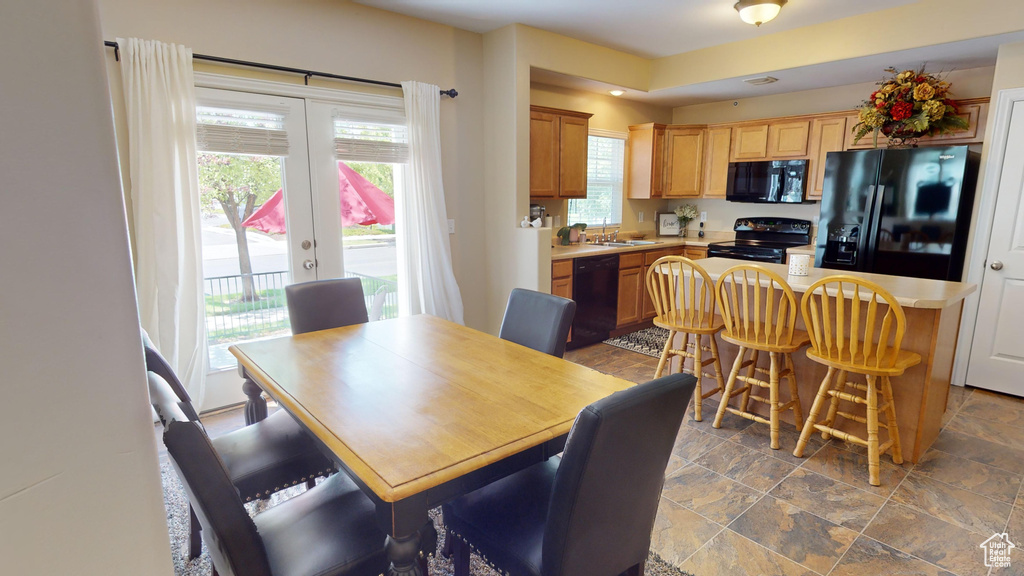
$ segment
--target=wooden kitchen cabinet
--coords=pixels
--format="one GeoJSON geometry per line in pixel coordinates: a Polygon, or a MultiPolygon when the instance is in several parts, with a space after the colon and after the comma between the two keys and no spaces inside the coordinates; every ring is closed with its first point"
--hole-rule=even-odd
{"type": "Polygon", "coordinates": [[[747,125],[736,126],[732,128],[730,161],[763,160],[768,156],[768,123],[763,124],[747,125]]]}
{"type": "Polygon", "coordinates": [[[806,157],[808,153],[808,138],[810,130],[810,120],[806,119],[782,122],[771,122],[768,126],[768,159],[780,159],[806,157]]]}
{"type": "Polygon", "coordinates": [[[626,151],[626,197],[632,199],[662,198],[664,181],[665,149],[666,126],[661,124],[649,123],[629,127],[626,151]]]}
{"type": "Polygon", "coordinates": [[[618,285],[617,318],[616,326],[620,327],[641,322],[641,298],[646,291],[644,284],[644,258],[642,252],[620,254],[618,285]]]}
{"type": "MultiPolygon", "coordinates": [[[[956,145],[983,143],[988,113],[989,98],[977,98],[973,99],[958,100],[960,116],[968,120],[969,126],[967,130],[953,133],[921,137],[918,142],[920,146],[956,145]]],[[[845,150],[874,148],[873,134],[869,132],[856,143],[854,143],[855,134],[851,130],[860,121],[857,113],[846,115],[847,128],[845,144],[845,150]]],[[[886,148],[889,139],[879,132],[877,142],[878,148],[886,148]]]]}
{"type": "Polygon", "coordinates": [[[806,200],[820,200],[822,196],[826,156],[828,152],[843,151],[847,132],[847,118],[842,116],[816,118],[812,121],[810,147],[811,156],[808,169],[809,182],[806,189],[806,200]]]}
{"type": "Polygon", "coordinates": [[[705,150],[703,189],[703,197],[710,198],[725,198],[727,190],[729,158],[732,129],[728,127],[708,128],[705,150]]]}
{"type": "Polygon", "coordinates": [[[552,283],[551,294],[570,299],[573,297],[572,288],[573,260],[568,260],[552,261],[552,283]]]}
{"type": "Polygon", "coordinates": [[[702,191],[701,186],[704,169],[704,129],[685,126],[675,127],[671,126],[666,129],[666,150],[665,183],[662,195],[667,198],[690,197],[699,197],[702,191]]]}
{"type": "Polygon", "coordinates": [[[536,106],[531,106],[530,125],[530,198],[586,198],[589,120],[592,114],[536,106]]]}
{"type": "Polygon", "coordinates": [[[692,260],[697,260],[707,258],[708,251],[707,247],[695,246],[686,246],[684,252],[684,256],[692,260]]]}

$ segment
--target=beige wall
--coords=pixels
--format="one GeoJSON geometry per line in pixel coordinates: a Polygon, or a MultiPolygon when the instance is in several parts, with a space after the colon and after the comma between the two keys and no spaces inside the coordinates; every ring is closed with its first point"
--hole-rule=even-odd
{"type": "Polygon", "coordinates": [[[4,405],[0,419],[0,554],[3,574],[160,575],[173,575],[153,425],[150,415],[131,264],[96,4],[77,0],[5,3],[0,21],[0,50],[11,56],[0,61],[0,75],[5,81],[0,102],[0,172],[4,177],[4,208],[0,221],[0,269],[5,272],[4,304],[0,305],[0,378],[4,405]]]}
{"type": "MultiPolygon", "coordinates": [[[[743,121],[764,118],[829,112],[856,109],[879,86],[874,82],[856,84],[809,90],[678,107],[673,110],[673,124],[696,124],[743,121]]],[[[994,66],[951,71],[944,77],[952,83],[953,96],[960,99],[986,97],[990,96],[995,70],[994,66]]],[[[879,81],[885,74],[884,70],[879,70],[879,81]]]]}
{"type": "MultiPolygon", "coordinates": [[[[182,44],[199,53],[394,82],[417,80],[459,90],[456,100],[441,100],[442,157],[448,216],[456,220],[456,232],[452,239],[453,264],[463,297],[467,325],[483,327],[485,314],[485,284],[478,281],[479,262],[485,258],[484,237],[483,152],[482,36],[476,34],[343,1],[331,0],[309,0],[301,2],[260,1],[247,3],[244,9],[233,0],[100,0],[103,36],[110,41],[120,37],[138,37],[182,44]]],[[[201,64],[196,69],[282,81],[280,76],[245,70],[216,68],[201,64]]],[[[314,80],[310,84],[348,90],[378,92],[382,89],[359,84],[314,80]]],[[[110,64],[110,77],[115,90],[115,117],[124,118],[116,65],[110,64]]],[[[113,50],[107,50],[108,60],[113,62],[113,50]]],[[[119,137],[124,141],[123,120],[119,137]]],[[[291,82],[302,83],[293,76],[291,82]]]]}

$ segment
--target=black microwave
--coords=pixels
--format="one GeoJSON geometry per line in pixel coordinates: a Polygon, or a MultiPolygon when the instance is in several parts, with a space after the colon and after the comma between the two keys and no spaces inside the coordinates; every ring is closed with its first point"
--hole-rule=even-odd
{"type": "Polygon", "coordinates": [[[729,164],[726,199],[735,202],[762,203],[801,203],[805,201],[805,189],[807,177],[807,159],[799,160],[758,161],[750,162],[733,162],[729,164]]]}

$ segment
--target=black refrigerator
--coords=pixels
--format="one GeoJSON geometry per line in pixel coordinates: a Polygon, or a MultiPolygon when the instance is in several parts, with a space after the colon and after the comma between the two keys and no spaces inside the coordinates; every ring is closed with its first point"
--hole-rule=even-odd
{"type": "Polygon", "coordinates": [[[967,145],[904,149],[879,149],[827,153],[819,223],[816,241],[816,267],[955,281],[961,279],[979,164],[979,154],[968,150],[967,145]]]}

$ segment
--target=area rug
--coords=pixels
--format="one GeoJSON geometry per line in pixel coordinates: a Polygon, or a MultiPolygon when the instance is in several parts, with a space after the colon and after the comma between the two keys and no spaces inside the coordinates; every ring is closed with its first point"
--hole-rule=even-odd
{"type": "Polygon", "coordinates": [[[643,354],[652,357],[659,358],[664,347],[669,331],[663,328],[657,327],[651,327],[608,339],[603,343],[643,354]]]}
{"type": "MultiPolygon", "coordinates": [[[[202,555],[193,560],[188,560],[188,544],[189,526],[188,501],[176,473],[169,462],[162,462],[161,469],[165,505],[175,571],[176,576],[209,576],[212,572],[212,565],[204,543],[202,555]]],[[[692,576],[664,562],[652,552],[646,564],[645,576],[692,576]]],[[[298,486],[277,493],[267,502],[248,503],[246,507],[250,514],[254,515],[270,506],[277,504],[304,491],[306,486],[298,486]]],[[[454,570],[452,562],[438,553],[429,561],[430,576],[453,576],[454,570]]],[[[501,576],[474,553],[471,559],[471,575],[476,576],[501,576]]],[[[439,534],[438,551],[442,549],[444,542],[444,533],[439,508],[430,512],[439,534]]]]}

